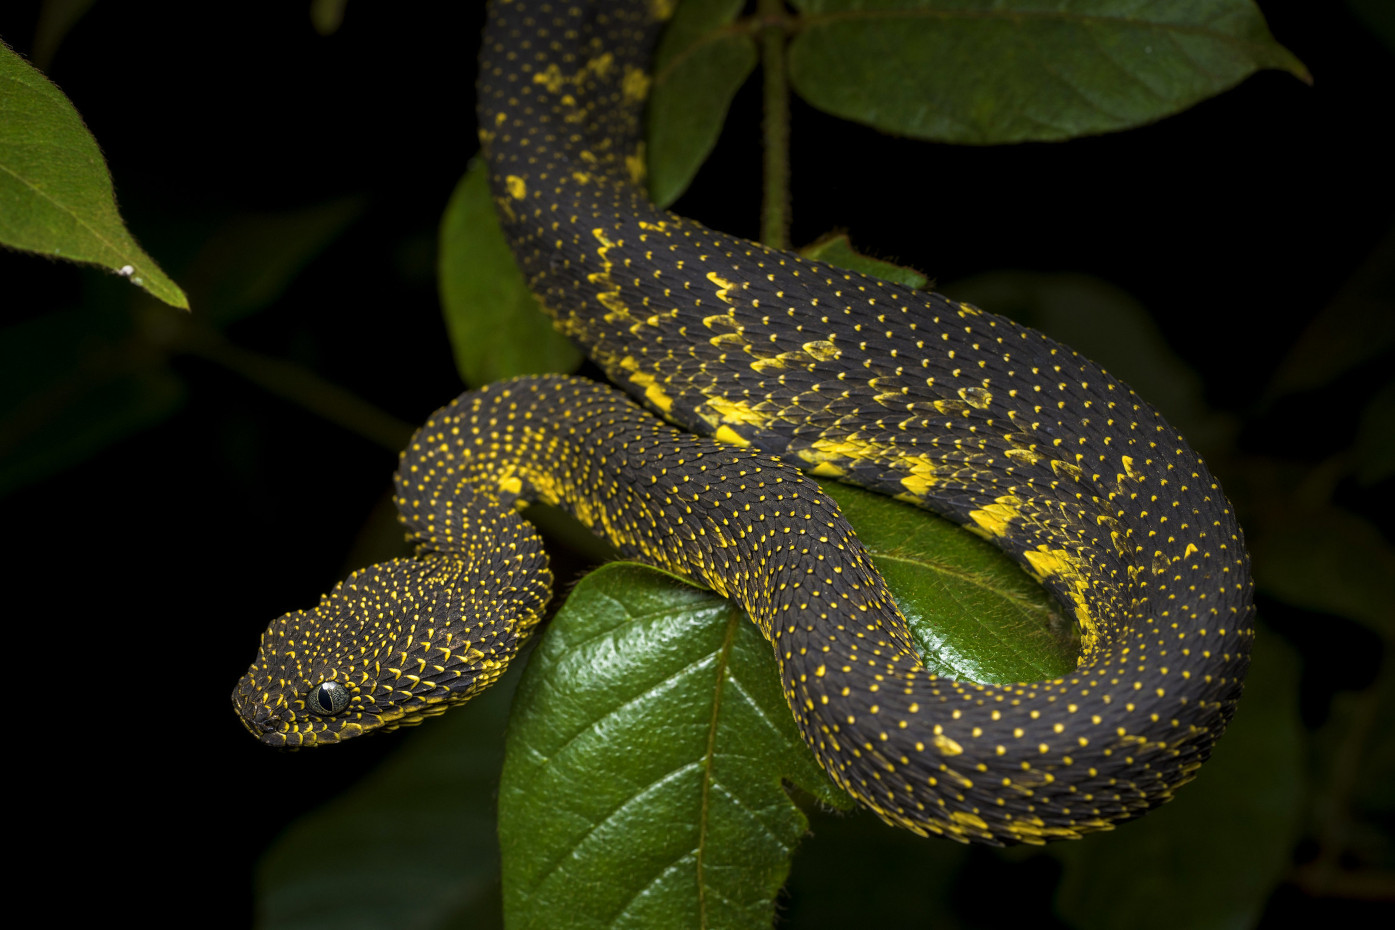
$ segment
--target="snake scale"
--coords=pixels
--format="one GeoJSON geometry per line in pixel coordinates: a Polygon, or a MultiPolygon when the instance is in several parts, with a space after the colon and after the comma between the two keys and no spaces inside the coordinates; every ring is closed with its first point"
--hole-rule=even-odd
{"type": "Polygon", "coordinates": [[[1219,485],[1177,432],[1121,382],[1050,337],[960,302],[875,280],[715,232],[655,208],[644,193],[641,124],[652,47],[671,1],[502,0],[491,5],[482,54],[478,119],[497,205],[519,265],[560,328],[582,345],[612,381],[680,428],[664,424],[615,389],[565,376],[521,378],[468,393],[436,413],[413,437],[396,474],[396,502],[418,554],[355,572],[312,608],[275,619],[232,698],[245,727],[270,746],[309,747],[417,722],[470,698],[495,680],[532,629],[550,596],[551,579],[536,531],[517,514],[525,502],[544,501],[567,509],[629,556],[688,576],[739,602],[773,646],[785,694],[804,739],[833,780],[885,820],[918,833],[999,844],[1075,837],[1136,816],[1168,799],[1207,758],[1239,700],[1253,635],[1252,583],[1241,532],[1219,485]],[[900,612],[837,506],[796,466],[916,503],[993,541],[1046,586],[1081,626],[1082,652],[1075,672],[1056,680],[995,686],[938,678],[922,668],[900,612]]]}

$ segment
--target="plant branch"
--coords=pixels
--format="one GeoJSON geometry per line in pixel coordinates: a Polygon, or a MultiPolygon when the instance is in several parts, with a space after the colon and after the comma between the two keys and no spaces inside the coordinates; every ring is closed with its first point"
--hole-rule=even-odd
{"type": "Polygon", "coordinates": [[[763,78],[763,109],[764,165],[761,237],[763,244],[783,250],[789,247],[790,200],[789,187],[789,93],[785,51],[788,23],[782,0],[758,0],[758,15],[762,25],[760,35],[763,78]]]}

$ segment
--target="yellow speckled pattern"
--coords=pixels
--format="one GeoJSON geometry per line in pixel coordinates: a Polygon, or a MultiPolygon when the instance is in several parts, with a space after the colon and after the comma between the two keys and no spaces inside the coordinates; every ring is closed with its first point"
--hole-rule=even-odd
{"type": "Polygon", "coordinates": [[[586,3],[519,0],[492,4],[480,69],[480,124],[496,200],[519,264],[557,322],[635,399],[702,439],[660,423],[610,389],[565,377],[518,379],[465,395],[429,420],[402,456],[397,504],[421,550],[417,559],[372,567],[347,579],[316,608],[274,620],[233,699],[248,729],[272,745],[313,745],[417,721],[486,687],[517,649],[549,595],[545,559],[516,506],[536,498],[566,507],[628,554],[701,580],[744,606],[774,647],[788,701],[804,738],[834,780],[885,820],[916,832],[991,843],[1040,842],[1105,829],[1167,800],[1207,757],[1238,701],[1253,634],[1251,581],[1242,535],[1220,487],[1178,433],[1124,385],[1063,345],[997,315],[719,234],[652,207],[637,183],[644,162],[638,129],[651,44],[671,4],[648,0],[586,3]],[[921,667],[897,607],[834,504],[807,477],[767,455],[943,513],[1000,546],[1047,586],[1081,623],[1083,650],[1076,672],[1059,680],[996,687],[936,678],[921,667]]]}

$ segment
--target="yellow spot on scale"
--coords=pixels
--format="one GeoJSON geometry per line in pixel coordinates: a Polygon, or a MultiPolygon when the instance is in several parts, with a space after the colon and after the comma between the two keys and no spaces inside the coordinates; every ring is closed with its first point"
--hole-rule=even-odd
{"type": "Polygon", "coordinates": [[[508,192],[511,197],[518,200],[522,200],[527,195],[527,190],[526,183],[523,178],[515,175],[508,175],[505,180],[505,185],[508,192]]]}

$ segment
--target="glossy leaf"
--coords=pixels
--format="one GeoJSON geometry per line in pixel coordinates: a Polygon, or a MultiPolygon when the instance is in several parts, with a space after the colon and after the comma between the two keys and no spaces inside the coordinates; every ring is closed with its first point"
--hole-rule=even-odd
{"type": "Polygon", "coordinates": [[[1173,930],[1178,927],[1218,929],[1253,926],[1273,889],[1282,879],[1301,829],[1302,735],[1294,683],[1298,673],[1298,658],[1282,639],[1268,634],[1257,642],[1242,704],[1229,729],[1193,783],[1180,789],[1178,800],[1117,831],[1076,843],[1056,844],[1048,849],[1066,866],[1056,902],[1062,917],[1081,930],[1173,930]]]}
{"type": "Polygon", "coordinates": [[[553,927],[563,913],[569,927],[769,927],[774,901],[806,822],[781,785],[782,777],[831,799],[829,784],[798,737],[780,691],[768,645],[743,615],[718,597],[641,566],[616,562],[591,574],[573,592],[530,661],[513,709],[499,803],[506,920],[512,928],[553,927]]]}
{"type": "MultiPolygon", "coordinates": [[[[828,800],[834,791],[793,728],[769,646],[744,616],[721,600],[648,568],[619,564],[601,569],[579,584],[554,620],[529,667],[514,710],[500,798],[506,915],[512,927],[547,926],[564,907],[573,926],[767,926],[805,818],[780,788],[782,778],[828,800]]],[[[869,547],[912,624],[931,668],[939,673],[995,681],[1047,678],[1072,668],[1076,648],[1041,589],[993,548],[955,526],[876,495],[842,487],[831,490],[869,547]]]]}
{"type": "Polygon", "coordinates": [[[801,27],[789,45],[792,85],[808,102],[828,112],[894,133],[945,142],[983,144],[1060,139],[1124,129],[1163,118],[1232,87],[1257,70],[1276,67],[1308,80],[1304,65],[1274,41],[1252,0],[958,0],[798,0],[801,27]]]}
{"type": "Polygon", "coordinates": [[[482,162],[475,161],[459,182],[442,217],[438,258],[438,284],[447,327],[461,379],[471,387],[523,374],[573,371],[580,363],[581,353],[557,330],[527,286],[504,238],[489,192],[487,175],[482,162]]]}
{"type": "Polygon", "coordinates": [[[138,246],[118,214],[110,175],[96,143],[72,105],[57,87],[5,45],[0,44],[0,244],[71,261],[95,263],[123,276],[169,305],[188,309],[187,297],[138,246]]]}
{"type": "Polygon", "coordinates": [[[743,6],[742,0],[691,0],[679,6],[672,21],[666,27],[656,52],[654,81],[647,113],[649,189],[654,202],[665,207],[681,195],[716,143],[733,96],[755,67],[758,53],[750,36],[726,30],[743,6]]]}
{"type": "Polygon", "coordinates": [[[1074,667],[1079,651],[1078,630],[1043,589],[992,545],[957,526],[913,506],[849,486],[826,482],[823,489],[834,498],[872,555],[907,619],[927,667],[938,674],[989,683],[1039,680],[1064,674],[1074,667]]]}

